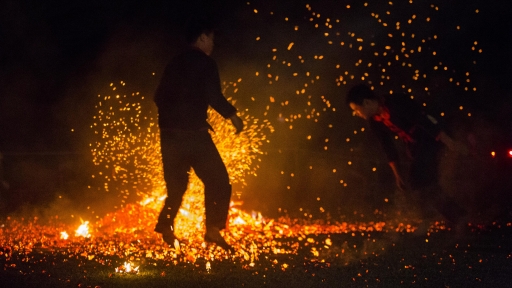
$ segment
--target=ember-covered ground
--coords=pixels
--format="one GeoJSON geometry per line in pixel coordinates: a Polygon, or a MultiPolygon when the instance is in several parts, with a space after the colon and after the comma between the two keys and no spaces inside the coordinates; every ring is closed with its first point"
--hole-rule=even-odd
{"type": "Polygon", "coordinates": [[[231,254],[215,246],[203,243],[200,233],[189,233],[188,239],[173,247],[166,247],[152,230],[153,222],[144,220],[153,218],[155,213],[135,204],[107,215],[100,220],[81,227],[71,226],[57,216],[49,219],[10,217],[2,221],[0,231],[0,281],[2,287],[263,287],[439,287],[508,287],[512,279],[512,214],[506,212],[490,223],[469,223],[467,227],[458,233],[446,227],[443,222],[433,222],[428,235],[413,233],[418,222],[413,219],[398,221],[376,213],[374,221],[345,221],[324,220],[308,221],[283,217],[275,220],[248,214],[233,207],[230,214],[230,227],[225,236],[237,251],[231,254]]]}

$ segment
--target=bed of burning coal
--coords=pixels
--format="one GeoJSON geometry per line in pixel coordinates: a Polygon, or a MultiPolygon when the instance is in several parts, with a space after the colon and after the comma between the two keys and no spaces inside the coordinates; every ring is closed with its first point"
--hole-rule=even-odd
{"type": "Polygon", "coordinates": [[[330,287],[336,286],[371,287],[421,286],[437,287],[507,287],[512,279],[512,218],[509,212],[498,220],[485,224],[470,223],[457,233],[440,222],[432,222],[428,233],[422,234],[416,230],[416,221],[405,222],[389,220],[361,222],[311,221],[290,218],[268,219],[247,214],[240,210],[232,209],[229,216],[230,225],[224,236],[234,247],[235,253],[203,242],[201,233],[182,233],[180,241],[171,246],[165,245],[151,227],[155,224],[144,219],[154,219],[154,215],[140,214],[153,212],[142,212],[137,205],[129,205],[119,211],[107,215],[96,223],[84,222],[77,227],[71,227],[56,217],[43,221],[37,218],[21,218],[8,217],[0,222],[0,282],[2,287],[146,287],[150,285],[154,287],[330,287]]]}

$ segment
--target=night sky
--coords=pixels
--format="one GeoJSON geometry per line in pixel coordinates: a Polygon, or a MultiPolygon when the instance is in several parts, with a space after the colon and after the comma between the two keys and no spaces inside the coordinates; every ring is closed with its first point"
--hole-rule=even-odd
{"type": "MultiPolygon", "coordinates": [[[[222,80],[230,82],[242,77],[247,92],[236,95],[239,108],[248,108],[260,118],[269,95],[275,96],[278,103],[292,97],[300,81],[292,77],[286,67],[267,72],[263,71],[274,55],[288,59],[279,52],[285,51],[290,42],[295,42],[291,52],[305,53],[305,57],[325,54],[327,61],[304,65],[298,72],[311,71],[321,76],[316,88],[312,87],[313,103],[323,103],[318,96],[324,96],[341,113],[327,113],[321,121],[323,129],[299,121],[296,126],[314,130],[313,140],[305,144],[296,140],[304,138],[303,132],[288,133],[286,128],[280,128],[279,113],[296,114],[303,108],[302,104],[291,105],[270,113],[269,117],[276,127],[275,145],[272,149],[295,147],[321,151],[326,137],[331,139],[330,145],[346,148],[345,138],[363,124],[360,119],[350,118],[343,99],[346,90],[355,80],[337,86],[334,62],[353,70],[359,56],[368,63],[367,44],[361,53],[344,54],[348,49],[339,50],[339,41],[348,43],[359,36],[376,43],[377,48],[401,43],[396,35],[390,39],[387,35],[392,28],[382,27],[370,13],[379,13],[381,18],[386,19],[386,11],[392,11],[387,20],[391,25],[416,13],[419,20],[434,15],[430,23],[408,25],[402,21],[403,33],[439,37],[439,42],[429,39],[425,49],[435,49],[441,58],[410,56],[416,67],[426,70],[443,62],[440,67],[449,66],[453,76],[435,72],[425,80],[412,81],[403,69],[388,69],[392,78],[376,91],[400,90],[401,83],[420,91],[418,98],[440,106],[446,111],[456,111],[461,104],[485,123],[497,128],[504,141],[511,141],[512,127],[512,52],[511,4],[507,1],[413,1],[389,2],[373,1],[366,8],[361,1],[260,1],[213,1],[182,1],[187,4],[176,5],[171,1],[22,1],[3,0],[0,13],[0,151],[7,155],[57,153],[88,153],[87,137],[97,95],[111,82],[126,81],[150,96],[158,83],[158,76],[174,53],[184,46],[180,34],[185,21],[192,15],[204,15],[216,19],[218,30],[213,57],[218,63],[222,80]],[[262,85],[261,78],[254,77],[255,70],[264,74],[283,75],[272,87],[262,85]],[[324,18],[330,18],[339,36],[332,31],[329,37],[338,39],[335,45],[326,45],[324,18]],[[478,87],[477,92],[465,91],[445,81],[451,77],[463,81],[471,77],[469,88],[478,87]],[[329,123],[344,122],[331,129],[325,128],[329,123]],[[323,16],[310,21],[312,11],[323,16]],[[261,97],[255,101],[248,100],[254,93],[261,97]],[[294,26],[300,27],[298,35],[291,32],[294,26]],[[464,71],[470,71],[470,77],[464,77],[464,71]],[[340,19],[341,24],[337,25],[333,19],[340,19]],[[428,94],[421,88],[429,86],[428,94]],[[312,25],[319,22],[319,29],[312,25]],[[358,36],[349,36],[354,31],[358,36]],[[271,51],[278,47],[277,54],[271,51]]],[[[372,69],[379,67],[378,57],[372,69]]],[[[458,122],[454,115],[451,120],[458,122]]]]}
{"type": "MultiPolygon", "coordinates": [[[[198,0],[175,6],[169,1],[136,2],[112,1],[3,1],[0,26],[1,39],[0,70],[1,147],[5,150],[33,151],[72,150],[76,148],[60,143],[70,129],[80,123],[78,119],[70,119],[61,112],[76,103],[87,104],[85,98],[95,96],[94,88],[86,87],[99,76],[111,79],[137,78],[137,74],[161,70],[164,64],[178,45],[180,30],[188,16],[199,14],[213,16],[217,21],[220,35],[214,57],[221,67],[231,59],[256,61],[251,41],[254,35],[267,33],[276,25],[283,21],[277,15],[282,14],[299,23],[306,16],[305,2],[289,1],[254,1],[249,8],[245,1],[222,1],[220,5],[198,0]],[[277,17],[256,23],[246,16],[252,11],[252,6],[275,12],[277,17]],[[131,70],[130,62],[147,66],[131,70]],[[121,46],[115,47],[115,40],[121,46]],[[140,64],[146,59],[148,63],[140,64]]],[[[509,20],[510,12],[508,1],[474,1],[463,5],[454,1],[443,2],[441,15],[436,27],[427,29],[447,30],[440,26],[466,25],[462,33],[445,32],[447,39],[443,48],[452,53],[449,60],[462,65],[467,55],[449,50],[468,38],[479,40],[484,51],[479,60],[477,72],[480,86],[488,91],[483,99],[471,99],[472,104],[491,110],[500,104],[491,102],[506,101],[510,96],[509,80],[511,75],[511,42],[512,28],[509,20]],[[479,8],[480,14],[467,13],[479,8]]],[[[313,6],[319,11],[324,7],[343,7],[352,1],[321,1],[313,6]]],[[[356,21],[360,11],[346,16],[356,21]]],[[[74,107],[70,109],[88,110],[88,107],[74,107]]],[[[287,35],[281,35],[285,44],[287,35]]],[[[72,118],[78,117],[75,110],[72,118]]],[[[337,16],[343,19],[344,14],[337,16]]]]}

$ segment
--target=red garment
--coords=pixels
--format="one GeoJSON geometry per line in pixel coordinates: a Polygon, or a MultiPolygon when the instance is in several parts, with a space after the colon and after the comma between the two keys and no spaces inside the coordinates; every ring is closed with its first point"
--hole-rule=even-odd
{"type": "Polygon", "coordinates": [[[384,125],[388,127],[391,131],[397,134],[404,142],[408,143],[412,143],[415,141],[414,140],[411,136],[411,135],[406,132],[398,127],[390,121],[390,115],[388,107],[382,106],[382,112],[379,114],[372,116],[375,121],[383,122],[384,125]]]}

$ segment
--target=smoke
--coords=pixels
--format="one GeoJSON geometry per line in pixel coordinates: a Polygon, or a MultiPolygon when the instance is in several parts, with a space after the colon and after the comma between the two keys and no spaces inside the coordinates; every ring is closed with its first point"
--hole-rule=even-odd
{"type": "Polygon", "coordinates": [[[511,134],[507,134],[504,129],[481,116],[475,116],[469,121],[465,119],[459,119],[452,124],[452,132],[455,139],[469,148],[469,155],[462,155],[448,150],[443,153],[440,165],[440,182],[445,190],[460,203],[469,210],[472,217],[476,220],[492,221],[511,206],[512,200],[508,192],[512,187],[512,181],[509,176],[512,171],[512,161],[506,154],[507,150],[510,145],[509,139],[511,134]],[[494,150],[496,157],[491,155],[494,150]]]}
{"type": "Polygon", "coordinates": [[[85,9],[71,18],[59,23],[58,19],[66,18],[76,7],[72,5],[64,5],[61,10],[48,10],[44,4],[33,6],[34,12],[18,2],[11,2],[2,10],[3,18],[2,26],[3,46],[7,53],[2,55],[0,89],[0,148],[4,155],[5,178],[10,184],[9,190],[2,193],[1,202],[9,208],[4,213],[11,212],[22,205],[24,211],[37,207],[46,207],[51,215],[60,208],[62,214],[73,214],[77,211],[88,210],[88,206],[107,203],[112,207],[118,195],[107,201],[108,195],[100,197],[89,188],[94,169],[89,144],[91,140],[91,125],[98,94],[113,82],[133,80],[144,93],[151,95],[156,86],[158,74],[179,45],[178,32],[163,20],[160,27],[150,27],[136,23],[119,22],[114,25],[110,22],[116,15],[104,15],[101,7],[97,10],[85,9]]]}

